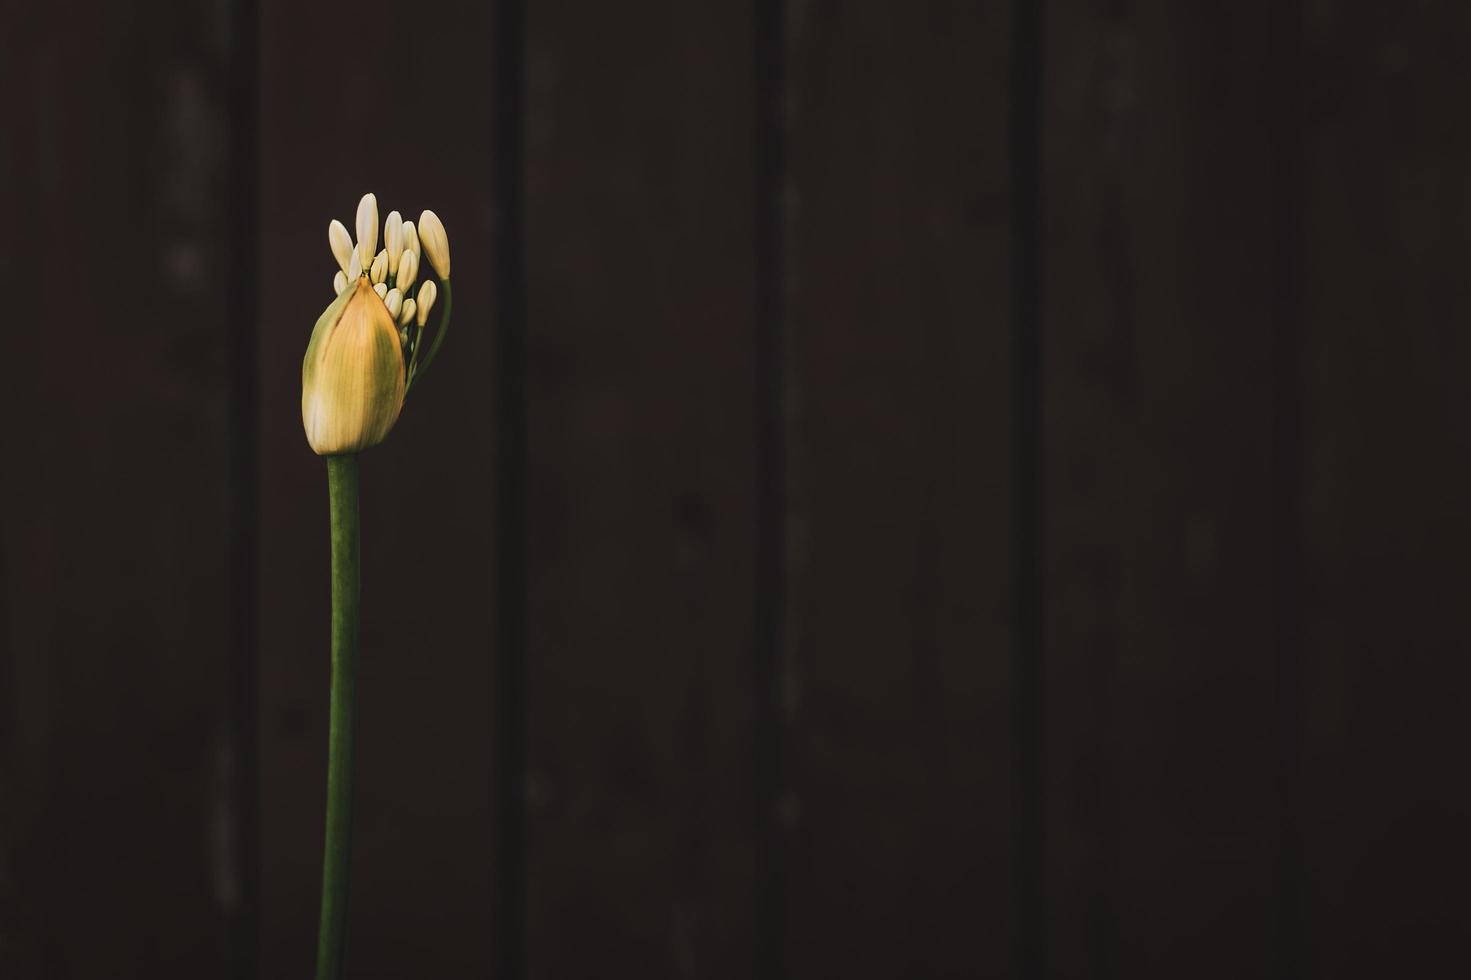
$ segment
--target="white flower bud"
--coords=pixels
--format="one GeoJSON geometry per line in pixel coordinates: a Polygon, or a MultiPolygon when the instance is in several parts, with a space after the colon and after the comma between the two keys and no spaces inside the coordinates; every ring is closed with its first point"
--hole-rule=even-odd
{"type": "Polygon", "coordinates": [[[356,216],[356,225],[357,241],[361,256],[373,256],[377,254],[378,224],[378,210],[375,194],[369,193],[363,196],[359,203],[356,216]]]}
{"type": "Polygon", "coordinates": [[[347,279],[345,273],[339,270],[336,274],[333,281],[333,289],[335,295],[340,295],[347,287],[347,279]]]}
{"type": "Polygon", "coordinates": [[[398,288],[389,289],[384,299],[384,301],[390,315],[396,320],[401,312],[403,301],[402,294],[398,288]]]}
{"type": "Polygon", "coordinates": [[[415,225],[413,221],[405,221],[403,224],[403,232],[404,250],[407,252],[412,252],[418,257],[421,252],[421,246],[415,225]]]}
{"type": "Polygon", "coordinates": [[[387,284],[381,282],[373,285],[373,291],[378,295],[380,299],[384,299],[386,296],[388,288],[387,284]]]}
{"type": "Polygon", "coordinates": [[[388,274],[396,274],[400,257],[404,251],[403,230],[403,223],[400,213],[396,210],[390,212],[385,222],[385,247],[388,258],[388,274]]]}
{"type": "Polygon", "coordinates": [[[416,315],[418,326],[422,328],[426,324],[429,313],[437,297],[437,287],[434,281],[428,280],[421,285],[418,295],[416,315]]]}
{"type": "Polygon", "coordinates": [[[384,282],[387,278],[388,258],[386,250],[380,250],[371,265],[370,270],[370,279],[375,284],[384,282]]]}
{"type": "Polygon", "coordinates": [[[363,272],[361,257],[358,247],[354,246],[350,254],[349,261],[345,268],[346,277],[351,284],[362,276],[363,272]]]}
{"type": "Polygon", "coordinates": [[[346,276],[348,270],[353,244],[351,237],[344,225],[339,221],[334,219],[329,226],[329,244],[334,257],[346,276]]]}
{"type": "Polygon", "coordinates": [[[414,298],[410,297],[403,301],[402,308],[398,318],[398,324],[402,326],[407,324],[414,320],[416,308],[416,302],[414,298]]]}
{"type": "Polygon", "coordinates": [[[401,258],[396,280],[396,283],[406,294],[417,278],[418,264],[418,254],[411,252],[405,252],[401,258]]]}
{"type": "Polygon", "coordinates": [[[417,230],[424,254],[441,279],[448,279],[450,275],[450,251],[444,226],[436,214],[430,210],[425,210],[420,217],[417,230]]]}

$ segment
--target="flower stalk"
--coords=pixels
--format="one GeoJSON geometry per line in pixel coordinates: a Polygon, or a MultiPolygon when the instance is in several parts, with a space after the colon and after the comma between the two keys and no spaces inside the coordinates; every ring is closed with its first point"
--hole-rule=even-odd
{"type": "Polygon", "coordinates": [[[378,208],[374,194],[361,199],[355,219],[356,242],[339,220],[329,223],[328,243],[339,268],[333,282],[334,299],[318,318],[303,359],[301,407],[304,431],[312,449],[327,460],[331,554],[331,681],[328,762],[328,783],[317,980],[341,980],[346,942],[360,618],[359,453],[383,441],[398,421],[410,385],[436,356],[450,321],[449,246],[443,223],[432,211],[422,212],[419,224],[426,236],[422,243],[413,222],[403,222],[398,211],[390,212],[384,228],[384,249],[378,250],[378,208]],[[442,285],[444,300],[432,345],[420,365],[427,318],[440,288],[419,265],[421,250],[442,285]],[[416,300],[409,292],[422,273],[416,300]]]}
{"type": "Polygon", "coordinates": [[[327,456],[331,553],[331,672],[326,829],[316,980],[340,980],[345,947],[351,841],[359,633],[360,567],[359,463],[357,454],[327,456]]]}

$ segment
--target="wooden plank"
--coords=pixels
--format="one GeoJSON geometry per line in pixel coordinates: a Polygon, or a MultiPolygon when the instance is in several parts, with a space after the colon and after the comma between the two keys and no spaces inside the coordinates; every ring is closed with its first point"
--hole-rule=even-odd
{"type": "Polygon", "coordinates": [[[751,674],[753,553],[751,14],[744,3],[595,6],[552,0],[528,8],[528,209],[530,452],[530,691],[529,962],[533,975],[550,978],[602,975],[749,977],[753,963],[752,778],[753,691],[751,674]]]}
{"type": "Polygon", "coordinates": [[[0,559],[0,974],[11,978],[213,976],[223,967],[223,925],[233,892],[224,847],[222,707],[228,654],[227,383],[229,250],[223,187],[228,147],[226,57],[203,10],[128,9],[104,3],[37,5],[7,13],[1,76],[7,92],[0,215],[0,256],[13,289],[6,320],[7,375],[0,454],[5,459],[0,559]]]}
{"type": "Polygon", "coordinates": [[[1277,624],[1274,601],[1274,349],[1278,204],[1273,34],[1281,19],[1267,0],[1218,7],[1055,0],[1049,5],[1046,143],[1047,593],[1045,704],[1047,975],[1074,977],[1238,977],[1271,975],[1278,956],[1277,624]]]}
{"type": "Polygon", "coordinates": [[[433,372],[415,392],[393,434],[363,458],[364,597],[358,774],[348,969],[352,977],[485,976],[492,961],[490,924],[494,900],[492,771],[493,501],[494,402],[493,199],[493,8],[478,3],[424,2],[408,12],[384,3],[344,10],[270,1],[263,10],[262,165],[264,206],[261,474],[262,659],[263,875],[262,976],[299,975],[310,968],[315,944],[322,838],[328,684],[326,491],[323,465],[305,445],[299,414],[300,360],[312,323],[329,298],[334,265],[325,240],[330,217],[350,223],[359,195],[369,190],[408,218],[431,206],[446,222],[454,255],[457,321],[433,372]]]}
{"type": "Polygon", "coordinates": [[[1005,5],[864,3],[794,5],[789,23],[788,201],[789,615],[782,695],[786,711],[788,785],[778,813],[786,836],[785,974],[792,976],[1006,976],[1012,969],[1010,516],[1008,114],[1008,19],[1005,5]]]}
{"type": "Polygon", "coordinates": [[[1302,160],[1304,351],[1305,658],[1302,744],[1305,977],[1428,976],[1464,959],[1463,938],[1471,907],[1464,883],[1471,867],[1464,829],[1471,820],[1471,799],[1461,774],[1471,729],[1471,605],[1467,601],[1466,555],[1471,548],[1471,408],[1465,381],[1471,358],[1471,298],[1464,269],[1471,250],[1471,196],[1464,177],[1471,166],[1471,135],[1459,106],[1470,82],[1471,11],[1460,5],[1308,4],[1302,160]]]}

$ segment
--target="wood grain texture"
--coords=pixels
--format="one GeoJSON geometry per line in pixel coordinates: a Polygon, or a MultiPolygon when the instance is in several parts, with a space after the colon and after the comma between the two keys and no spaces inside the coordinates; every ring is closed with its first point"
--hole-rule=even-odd
{"type": "Polygon", "coordinates": [[[329,300],[335,267],[325,237],[330,217],[350,225],[360,194],[375,191],[383,215],[395,207],[413,219],[427,206],[444,218],[454,253],[456,321],[433,371],[417,387],[392,435],[362,458],[363,605],[357,793],[347,974],[352,977],[481,976],[490,971],[493,894],[492,732],[494,595],[493,516],[493,152],[493,9],[478,3],[425,2],[408,9],[379,2],[346,9],[271,3],[264,5],[262,94],[263,308],[261,357],[262,667],[262,975],[300,975],[312,963],[321,865],[328,685],[326,469],[305,444],[299,413],[300,361],[311,325],[329,300]]]}
{"type": "Polygon", "coordinates": [[[530,696],[529,957],[531,974],[548,979],[603,974],[710,978],[751,976],[753,935],[752,584],[753,570],[751,22],[747,3],[657,3],[618,7],[546,1],[528,9],[528,289],[530,424],[530,696]]]}
{"type": "Polygon", "coordinates": [[[13,291],[7,305],[3,497],[0,701],[0,972],[7,978],[216,975],[223,967],[223,923],[233,884],[221,859],[227,814],[219,811],[224,733],[219,725],[227,663],[226,366],[224,155],[227,150],[225,56],[202,11],[128,10],[102,3],[66,3],[7,11],[3,77],[6,84],[3,267],[13,291]]]}
{"type": "Polygon", "coordinates": [[[785,975],[793,976],[1006,976],[1011,964],[1010,486],[1007,18],[995,5],[813,2],[792,5],[788,24],[787,341],[789,608],[781,698],[785,713],[787,786],[777,814],[786,835],[785,975]]]}
{"type": "Polygon", "coordinates": [[[1274,598],[1274,389],[1277,162],[1274,142],[1273,4],[1257,2],[1220,7],[1058,0],[1049,5],[1046,122],[1046,322],[1047,620],[1045,685],[1047,976],[1074,977],[1270,976],[1277,963],[1279,826],[1276,777],[1278,652],[1274,598]]]}
{"type": "Polygon", "coordinates": [[[1459,5],[1340,3],[1307,4],[1302,148],[1304,508],[1306,514],[1302,758],[1304,866],[1305,977],[1369,977],[1442,973],[1463,961],[1471,853],[1465,841],[1471,801],[1462,772],[1471,730],[1471,662],[1466,655],[1471,624],[1466,557],[1471,546],[1471,404],[1465,379],[1471,359],[1471,297],[1465,269],[1471,252],[1471,131],[1459,106],[1471,85],[1471,12],[1459,5]]]}

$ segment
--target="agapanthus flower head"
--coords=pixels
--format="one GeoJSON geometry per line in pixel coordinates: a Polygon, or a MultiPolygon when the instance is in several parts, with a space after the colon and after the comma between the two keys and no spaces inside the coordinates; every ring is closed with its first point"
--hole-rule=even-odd
{"type": "Polygon", "coordinates": [[[423,253],[448,288],[448,243],[443,224],[430,210],[422,214],[419,227],[429,226],[427,247],[414,223],[402,221],[399,211],[389,212],[379,250],[378,202],[371,192],[360,199],[355,218],[356,242],[341,221],[330,221],[328,241],[339,270],[332,281],[335,298],[318,318],[303,361],[302,418],[309,445],[320,455],[353,454],[381,442],[396,423],[414,377],[432,360],[448,321],[448,307],[438,324],[434,346],[421,362],[419,355],[437,288],[433,280],[420,281],[416,298],[410,291],[420,277],[420,257],[423,253]]]}

